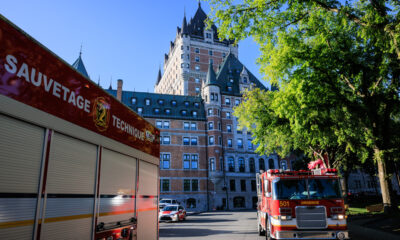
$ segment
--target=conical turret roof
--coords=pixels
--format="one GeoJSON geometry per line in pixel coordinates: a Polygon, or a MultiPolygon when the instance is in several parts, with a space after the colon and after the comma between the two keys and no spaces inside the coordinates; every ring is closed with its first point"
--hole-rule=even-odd
{"type": "Polygon", "coordinates": [[[73,69],[74,68],[83,75],[87,77],[88,79],[89,77],[89,76],[84,65],[83,61],[81,57],[81,51],[78,58],[72,65],[73,69]]]}
{"type": "Polygon", "coordinates": [[[211,62],[209,65],[209,66],[206,79],[206,84],[205,84],[206,86],[210,85],[214,85],[219,86],[219,84],[217,82],[216,75],[213,69],[213,66],[211,62]]]}

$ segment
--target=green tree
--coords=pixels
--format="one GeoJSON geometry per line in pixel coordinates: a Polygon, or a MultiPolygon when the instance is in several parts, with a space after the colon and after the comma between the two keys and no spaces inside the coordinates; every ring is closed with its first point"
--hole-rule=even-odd
{"type": "MultiPolygon", "coordinates": [[[[223,0],[209,0],[211,7],[210,20],[219,25],[220,35],[236,41],[251,36],[259,44],[262,54],[258,61],[265,79],[278,86],[283,94],[263,93],[274,104],[282,104],[273,108],[272,114],[280,119],[282,112],[286,111],[286,115],[281,119],[291,121],[290,128],[279,125],[279,121],[266,121],[279,129],[275,131],[259,129],[260,133],[255,138],[262,138],[262,132],[275,134],[277,144],[284,142],[289,145],[309,145],[318,147],[317,151],[344,148],[348,151],[356,152],[358,156],[366,156],[365,151],[358,151],[354,146],[364,146],[372,150],[377,165],[385,213],[391,208],[396,209],[389,190],[389,177],[387,164],[390,163],[390,153],[399,145],[395,131],[398,127],[400,75],[400,11],[399,1],[365,0],[352,1],[320,0],[246,0],[241,1],[223,0]],[[323,122],[317,121],[328,121],[327,126],[334,128],[333,133],[312,127],[321,127],[323,122]],[[289,97],[297,94],[301,94],[293,104],[289,97]],[[293,134],[294,138],[290,141],[288,134],[293,134]],[[315,114],[315,118],[309,118],[308,114],[315,114]],[[338,146],[331,145],[336,140],[338,146]],[[299,91],[306,90],[307,95],[299,91]],[[335,115],[337,119],[329,120],[335,115]],[[291,123],[299,121],[298,125],[291,123]],[[340,117],[345,121],[339,122],[340,117]]],[[[271,144],[271,140],[261,140],[260,143],[271,144]]],[[[271,146],[262,146],[264,151],[269,151],[271,146]]],[[[262,112],[259,118],[266,117],[266,113],[262,112]]],[[[287,147],[283,144],[282,151],[287,147]]]]}

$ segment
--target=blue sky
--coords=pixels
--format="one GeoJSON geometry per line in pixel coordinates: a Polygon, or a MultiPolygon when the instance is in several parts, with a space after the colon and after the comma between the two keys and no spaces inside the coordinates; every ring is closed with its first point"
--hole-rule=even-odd
{"type": "MultiPolygon", "coordinates": [[[[67,1],[63,0],[13,0],[11,1],[2,1],[0,13],[67,62],[71,64],[77,59],[82,44],[82,58],[91,79],[96,82],[100,79],[101,86],[108,88],[111,80],[115,90],[117,79],[124,79],[124,90],[148,92],[153,92],[159,66],[163,65],[164,55],[169,49],[169,42],[174,40],[177,26],[181,26],[185,8],[187,19],[193,18],[198,6],[197,0],[151,0],[147,1],[131,0],[89,0],[83,1],[71,0],[67,1]]],[[[266,85],[262,80],[256,60],[260,55],[258,46],[250,38],[239,43],[239,60],[257,77],[266,85]]],[[[208,14],[209,6],[202,1],[202,8],[208,14]]]]}

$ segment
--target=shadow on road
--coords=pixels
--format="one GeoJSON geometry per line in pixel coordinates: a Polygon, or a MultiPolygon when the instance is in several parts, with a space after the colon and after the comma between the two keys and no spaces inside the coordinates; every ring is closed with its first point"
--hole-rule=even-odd
{"type": "MultiPolygon", "coordinates": [[[[173,238],[185,236],[189,237],[198,237],[216,235],[228,235],[233,234],[237,231],[221,230],[201,229],[201,231],[198,230],[200,229],[194,228],[187,228],[183,229],[161,229],[159,230],[160,234],[161,235],[165,238],[173,238]]],[[[239,233],[243,235],[250,234],[256,234],[255,230],[254,232],[241,232],[239,233]]]]}

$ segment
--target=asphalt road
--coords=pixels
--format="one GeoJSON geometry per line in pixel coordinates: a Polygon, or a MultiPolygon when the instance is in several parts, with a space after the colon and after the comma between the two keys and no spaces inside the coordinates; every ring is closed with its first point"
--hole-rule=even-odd
{"type": "MultiPolygon", "coordinates": [[[[160,240],[189,239],[218,240],[222,239],[235,240],[260,240],[266,238],[258,236],[256,221],[256,211],[241,211],[239,212],[213,212],[203,213],[196,215],[188,216],[186,221],[180,222],[161,222],[159,230],[160,240]]],[[[348,223],[351,239],[356,240],[368,240],[383,239],[387,240],[396,239],[400,239],[398,236],[388,233],[368,228],[362,226],[364,219],[359,219],[357,220],[350,220],[348,223]]]]}
{"type": "Polygon", "coordinates": [[[185,222],[161,222],[159,230],[160,236],[160,240],[185,239],[194,239],[219,240],[223,239],[236,240],[260,240],[265,238],[259,237],[257,232],[256,217],[256,211],[243,211],[239,212],[214,212],[204,213],[197,215],[188,216],[185,222]]]}

